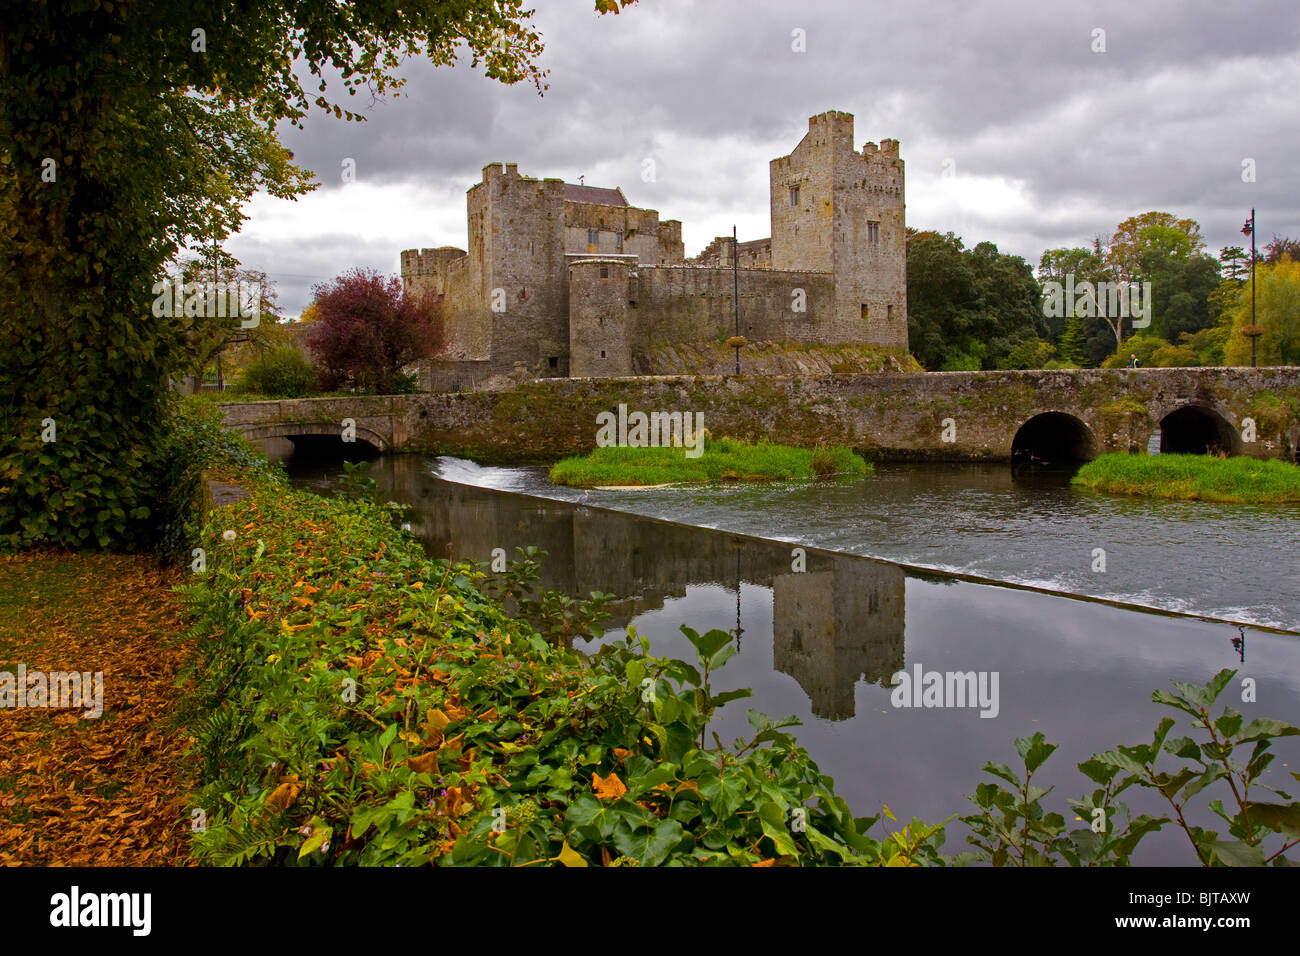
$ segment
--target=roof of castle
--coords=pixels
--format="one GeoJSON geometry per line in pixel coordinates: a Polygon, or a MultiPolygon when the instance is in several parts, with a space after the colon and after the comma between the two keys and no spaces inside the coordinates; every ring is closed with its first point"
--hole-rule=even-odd
{"type": "Polygon", "coordinates": [[[607,188],[565,183],[564,197],[566,201],[581,202],[615,206],[628,206],[629,204],[619,188],[607,188]]]}

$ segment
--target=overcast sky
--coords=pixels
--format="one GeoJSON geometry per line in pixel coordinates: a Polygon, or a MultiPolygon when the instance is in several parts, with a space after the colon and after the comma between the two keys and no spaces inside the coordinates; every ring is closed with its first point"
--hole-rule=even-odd
{"type": "Polygon", "coordinates": [[[855,114],[855,146],[889,137],[902,141],[908,225],[958,233],[969,246],[985,239],[1036,264],[1044,248],[1087,244],[1128,216],[1157,208],[1197,220],[1211,250],[1242,242],[1241,225],[1257,206],[1261,246],[1273,234],[1300,236],[1300,15],[1295,0],[1136,0],[1046,3],[1041,0],[907,0],[646,0],[616,16],[596,16],[591,0],[534,0],[550,87],[542,98],[529,83],[507,87],[464,65],[436,69],[412,60],[403,96],[375,103],[361,125],[314,113],[301,131],[286,126],[282,139],[323,185],[294,203],[260,196],[248,207],[251,219],[227,247],[248,266],[269,272],[286,315],[295,315],[311,300],[310,286],[359,265],[397,274],[401,249],[466,244],[466,192],[489,162],[517,162],[522,175],[622,188],[630,203],[681,221],[688,257],[737,223],[741,240],[769,236],[768,161],[792,151],[812,114],[834,109],[855,114]],[[355,182],[342,183],[343,162],[355,161],[355,182]],[[1254,159],[1255,182],[1243,182],[1243,160],[1254,159]]]}

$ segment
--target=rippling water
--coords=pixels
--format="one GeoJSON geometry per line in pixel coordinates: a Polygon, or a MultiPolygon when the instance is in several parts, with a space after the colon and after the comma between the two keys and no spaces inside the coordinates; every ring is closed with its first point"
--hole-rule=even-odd
{"type": "MultiPolygon", "coordinates": [[[[713,528],[780,539],[850,553],[1047,589],[1300,632],[1300,505],[1240,505],[1119,498],[1076,491],[1068,485],[1069,473],[1041,473],[1016,477],[1008,465],[877,465],[874,477],[848,480],[590,492],[591,504],[713,528]],[[1105,572],[1094,571],[1094,549],[1104,550],[1105,572]]],[[[453,458],[430,460],[433,472],[452,481],[573,501],[581,492],[551,484],[542,468],[492,468],[453,458]]]]}

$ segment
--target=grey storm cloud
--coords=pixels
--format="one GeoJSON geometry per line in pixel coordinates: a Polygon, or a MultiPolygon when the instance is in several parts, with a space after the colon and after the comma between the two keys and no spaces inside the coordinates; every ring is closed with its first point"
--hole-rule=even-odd
{"type": "Polygon", "coordinates": [[[361,93],[347,104],[369,117],[362,125],[317,115],[281,134],[300,164],[317,173],[322,189],[300,201],[304,209],[326,192],[342,189],[341,163],[355,160],[358,181],[398,191],[421,188],[449,198],[437,222],[394,221],[389,242],[380,223],[360,239],[352,223],[317,221],[297,240],[259,236],[256,216],[230,245],[238,256],[278,278],[282,303],[291,314],[306,305],[309,277],[324,278],[361,264],[394,272],[401,247],[464,244],[464,193],[490,161],[518,162],[522,174],[622,187],[631,202],[683,220],[688,256],[738,221],[742,237],[767,235],[767,161],[794,148],[813,113],[836,108],[854,113],[857,143],[899,138],[908,167],[908,224],[961,234],[969,245],[986,239],[1035,263],[1045,247],[1084,244],[1131,215],[1157,208],[1199,220],[1210,249],[1241,242],[1240,227],[1252,206],[1258,207],[1261,236],[1300,234],[1300,192],[1296,186],[1300,136],[1295,91],[1300,88],[1300,23],[1291,0],[1250,0],[1232,4],[1162,0],[1046,4],[1033,0],[973,4],[951,0],[890,4],[843,0],[646,0],[616,16],[597,17],[589,0],[537,0],[534,24],[543,35],[549,87],[541,97],[529,83],[505,87],[466,65],[435,69],[426,62],[407,63],[403,95],[372,104],[361,93]],[[990,199],[962,211],[952,201],[964,184],[1013,183],[1020,202],[990,199]],[[1242,182],[1242,162],[1254,160],[1257,182],[1242,182]],[[1095,52],[1097,30],[1104,30],[1105,52],[1095,52]],[[642,177],[647,158],[654,162],[653,180],[642,177]]]}

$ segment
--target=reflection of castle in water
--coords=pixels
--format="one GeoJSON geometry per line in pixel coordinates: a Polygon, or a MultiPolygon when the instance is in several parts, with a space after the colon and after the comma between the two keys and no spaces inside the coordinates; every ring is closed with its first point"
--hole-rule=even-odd
{"type": "Polygon", "coordinates": [[[774,634],[774,667],[795,678],[811,700],[814,714],[834,721],[854,716],[854,686],[861,679],[887,686],[893,673],[904,668],[904,626],[905,574],[897,565],[860,558],[817,554],[815,563],[811,554],[807,572],[776,575],[773,582],[774,634]]]}
{"type": "Polygon", "coordinates": [[[662,607],[666,599],[685,596],[688,585],[722,584],[733,588],[744,582],[771,588],[773,601],[774,668],[794,678],[808,695],[815,715],[835,721],[854,716],[854,687],[860,679],[887,685],[892,674],[904,667],[904,573],[896,564],[809,550],[803,571],[793,571],[792,547],[620,513],[597,511],[578,513],[572,505],[440,482],[428,474],[425,461],[404,455],[392,463],[405,500],[419,502],[419,513],[411,516],[412,526],[433,555],[445,555],[453,541],[455,557],[487,563],[495,548],[503,548],[512,561],[517,549],[532,545],[549,553],[541,566],[541,587],[584,597],[596,590],[616,594],[619,599],[605,607],[611,612],[610,627],[624,627],[640,614],[662,607]]]}

